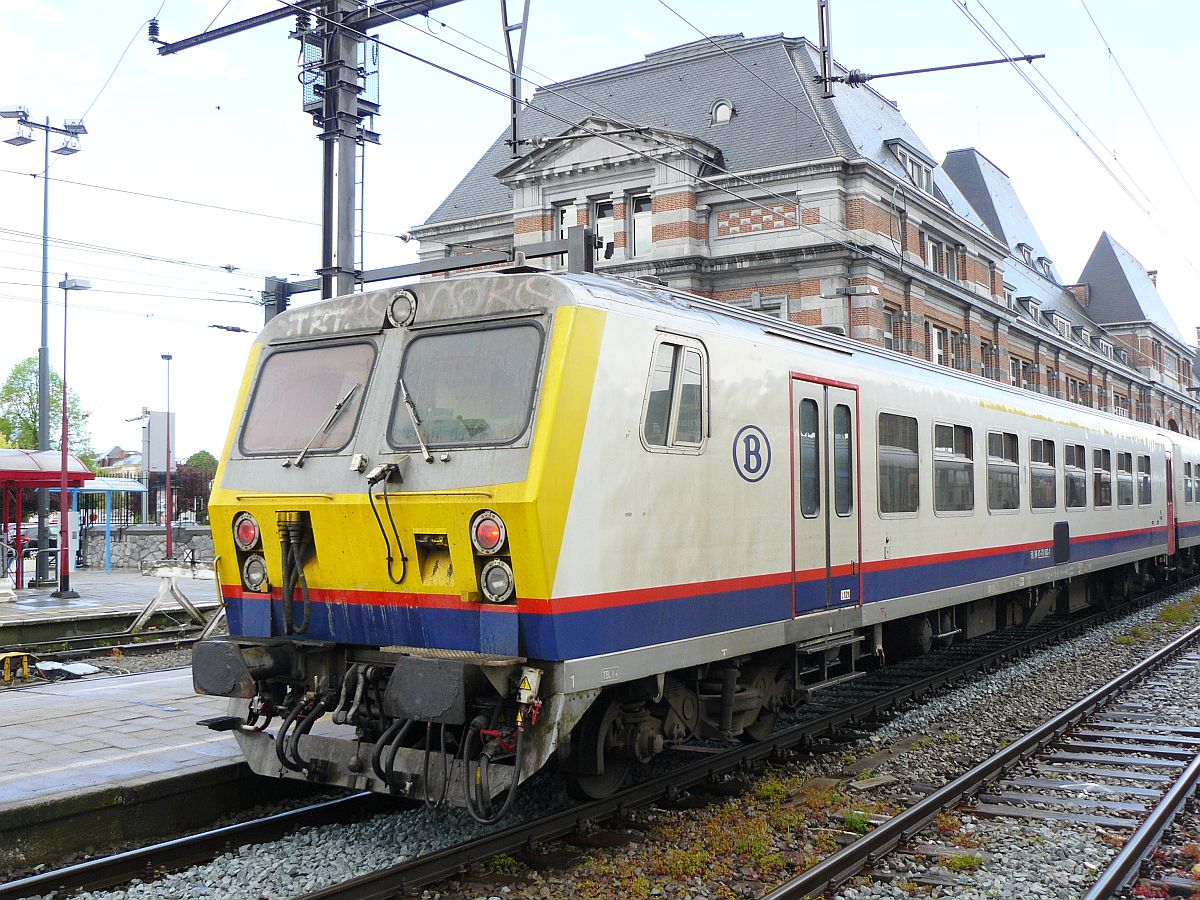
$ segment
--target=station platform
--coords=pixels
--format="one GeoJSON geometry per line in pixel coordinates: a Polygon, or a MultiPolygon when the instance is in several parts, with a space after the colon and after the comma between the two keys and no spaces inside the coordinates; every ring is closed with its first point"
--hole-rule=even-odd
{"type": "MultiPolygon", "coordinates": [[[[16,600],[0,603],[0,651],[7,646],[72,636],[118,632],[128,627],[163,587],[161,577],[143,575],[136,571],[114,572],[79,570],[71,575],[71,588],[80,595],[74,599],[60,599],[52,596],[56,588],[22,588],[16,591],[16,600]]],[[[175,584],[200,612],[211,613],[218,605],[213,581],[209,578],[175,577],[175,584]]],[[[159,604],[160,615],[185,615],[185,610],[169,596],[159,604]]]]}
{"type": "Polygon", "coordinates": [[[244,806],[258,788],[278,794],[274,781],[253,776],[243,762],[235,739],[230,734],[213,732],[196,725],[197,720],[226,713],[227,699],[195,695],[189,667],[149,673],[0,690],[0,841],[0,882],[4,873],[52,863],[63,856],[89,847],[99,849],[131,840],[157,839],[208,825],[215,816],[244,806]]]}

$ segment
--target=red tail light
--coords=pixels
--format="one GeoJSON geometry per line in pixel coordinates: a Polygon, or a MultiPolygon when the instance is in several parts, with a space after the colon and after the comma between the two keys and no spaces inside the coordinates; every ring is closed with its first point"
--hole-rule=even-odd
{"type": "Polygon", "coordinates": [[[241,513],[234,521],[234,534],[235,542],[241,550],[252,550],[258,543],[260,535],[258,523],[250,513],[241,513]]]}
{"type": "Polygon", "coordinates": [[[476,516],[471,527],[471,537],[473,545],[479,553],[488,555],[493,554],[500,550],[506,540],[506,530],[501,520],[495,513],[488,511],[483,511],[476,516]]]}

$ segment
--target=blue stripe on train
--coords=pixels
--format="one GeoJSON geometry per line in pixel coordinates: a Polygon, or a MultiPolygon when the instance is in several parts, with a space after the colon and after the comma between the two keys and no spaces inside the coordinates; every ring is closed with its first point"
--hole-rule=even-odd
{"type": "MultiPolygon", "coordinates": [[[[793,616],[790,584],[707,593],[680,598],[545,615],[507,612],[493,607],[475,605],[452,609],[392,607],[372,604],[315,602],[305,639],[355,644],[433,647],[549,659],[580,658],[784,620],[793,616]]],[[[1020,551],[906,566],[863,573],[864,602],[878,602],[916,592],[925,592],[974,583],[993,577],[1036,571],[1053,565],[1047,551],[1020,551]]],[[[231,634],[261,637],[282,634],[282,602],[258,598],[229,597],[227,603],[231,634]]],[[[1164,528],[1099,540],[1072,542],[1071,561],[1080,561],[1153,546],[1164,528]]],[[[796,614],[826,608],[824,581],[797,584],[796,614]]],[[[857,600],[857,575],[834,578],[833,605],[838,606],[842,590],[850,590],[852,600],[857,600]]]]}

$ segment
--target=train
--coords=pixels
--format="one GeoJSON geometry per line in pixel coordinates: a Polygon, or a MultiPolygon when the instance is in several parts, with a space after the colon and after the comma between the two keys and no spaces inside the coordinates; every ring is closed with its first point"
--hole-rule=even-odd
{"type": "Polygon", "coordinates": [[[462,807],[480,821],[498,821],[531,776],[550,766],[575,797],[598,798],[614,793],[634,766],[692,740],[763,740],[782,712],[890,660],[1109,601],[1196,572],[1200,542],[1200,440],[667,287],[651,280],[525,271],[446,278],[340,297],[285,311],[266,324],[250,352],[209,504],[219,586],[230,634],[197,643],[192,655],[196,691],[230,698],[229,713],[204,723],[233,733],[254,772],[462,807]]]}

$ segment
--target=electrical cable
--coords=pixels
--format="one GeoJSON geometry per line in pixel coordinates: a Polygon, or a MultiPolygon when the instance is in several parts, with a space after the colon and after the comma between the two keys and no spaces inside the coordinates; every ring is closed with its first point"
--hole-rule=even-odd
{"type": "MultiPolygon", "coordinates": [[[[94,287],[89,289],[96,294],[107,294],[124,296],[149,297],[160,299],[195,300],[257,306],[263,305],[255,300],[212,297],[191,297],[180,295],[114,290],[94,287]]],[[[40,287],[40,284],[0,280],[0,285],[31,287],[40,287]]]]}
{"type": "MultiPolygon", "coordinates": [[[[397,548],[402,565],[400,577],[396,578],[392,571],[394,560],[392,553],[390,540],[385,530],[380,516],[376,507],[373,484],[368,484],[368,497],[370,506],[382,536],[385,542],[386,564],[388,577],[393,584],[401,584],[406,576],[407,560],[399,540],[398,533],[396,534],[397,548]]],[[[393,532],[397,531],[392,519],[389,505],[388,512],[389,518],[392,522],[393,532]]],[[[386,495],[383,503],[387,504],[386,495]]],[[[386,493],[386,483],[383,489],[386,493]]]]}
{"type": "MultiPolygon", "coordinates": [[[[325,22],[363,39],[373,41],[401,55],[496,95],[510,100],[514,99],[525,108],[538,112],[566,126],[615,145],[631,153],[752,205],[759,205],[760,201],[753,200],[729,187],[720,185],[706,177],[696,174],[617,139],[610,134],[592,129],[581,123],[574,122],[532,102],[516,97],[504,90],[493,87],[457,71],[358,30],[338,23],[328,17],[300,7],[288,0],[276,0],[282,5],[311,14],[325,22]]],[[[797,228],[811,231],[821,238],[855,253],[870,253],[870,246],[851,244],[822,232],[817,225],[804,223],[797,210],[793,213],[783,213],[783,219],[794,221],[797,228]]],[[[774,197],[793,207],[797,206],[795,197],[789,198],[701,157],[691,156],[693,160],[699,161],[725,175],[774,197]]],[[[691,155],[682,148],[674,148],[686,155],[691,155]]],[[[659,143],[670,144],[655,137],[659,143]]],[[[476,56],[464,50],[469,55],[476,56]]]]}

